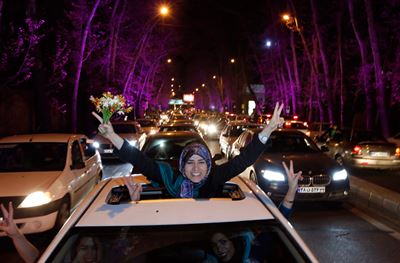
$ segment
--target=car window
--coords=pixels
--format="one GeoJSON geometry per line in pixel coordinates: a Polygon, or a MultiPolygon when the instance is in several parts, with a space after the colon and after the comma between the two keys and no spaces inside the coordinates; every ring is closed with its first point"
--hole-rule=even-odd
{"type": "Polygon", "coordinates": [[[138,120],[139,124],[140,122],[141,127],[150,127],[157,126],[156,122],[152,120],[138,120]]]}
{"type": "Polygon", "coordinates": [[[72,144],[72,163],[79,163],[83,162],[82,152],[81,151],[78,141],[74,141],[72,144]]]}
{"type": "Polygon", "coordinates": [[[113,124],[113,128],[116,133],[137,133],[137,129],[136,129],[135,125],[131,124],[113,124]]]}
{"type": "Polygon", "coordinates": [[[66,161],[67,147],[67,143],[13,143],[11,144],[0,144],[0,172],[11,172],[34,171],[63,171],[66,161]]]}
{"type": "Polygon", "coordinates": [[[307,129],[309,128],[302,123],[291,123],[290,127],[294,129],[307,129]]]}
{"type": "Polygon", "coordinates": [[[312,140],[304,136],[295,134],[272,134],[266,144],[266,148],[264,152],[267,153],[293,152],[300,153],[308,153],[319,152],[318,148],[312,140]]]}
{"type": "Polygon", "coordinates": [[[225,262],[228,258],[234,262],[305,262],[299,249],[275,221],[257,221],[234,223],[212,224],[201,224],[181,226],[155,226],[133,227],[128,226],[116,227],[77,227],[72,229],[63,239],[53,252],[48,262],[74,262],[77,253],[79,241],[86,237],[90,237],[93,241],[93,247],[97,257],[103,262],[225,262]],[[224,245],[225,251],[221,251],[220,244],[224,245]]]}

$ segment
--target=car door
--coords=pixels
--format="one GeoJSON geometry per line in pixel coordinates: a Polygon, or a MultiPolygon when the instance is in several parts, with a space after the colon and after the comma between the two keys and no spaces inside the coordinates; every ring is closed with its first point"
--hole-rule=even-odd
{"type": "Polygon", "coordinates": [[[71,161],[70,170],[72,175],[72,179],[70,183],[71,207],[74,207],[85,195],[90,189],[91,181],[93,178],[88,170],[84,159],[83,154],[82,148],[80,143],[78,140],[74,140],[71,145],[71,161]]]}

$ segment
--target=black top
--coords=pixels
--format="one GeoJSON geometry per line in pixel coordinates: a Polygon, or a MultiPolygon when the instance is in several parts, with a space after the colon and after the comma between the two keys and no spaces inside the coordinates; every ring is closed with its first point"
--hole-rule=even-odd
{"type": "MultiPolygon", "coordinates": [[[[254,136],[252,141],[243,149],[239,155],[227,162],[220,165],[213,164],[209,176],[199,190],[199,198],[209,198],[217,195],[218,192],[222,190],[224,184],[232,178],[238,175],[255,162],[265,149],[265,145],[259,140],[258,136],[254,136]]],[[[134,167],[150,180],[154,181],[162,185],[164,185],[159,165],[156,161],[148,157],[137,148],[132,146],[125,140],[121,149],[114,152],[122,161],[131,163],[134,167]]],[[[174,178],[178,178],[180,176],[180,172],[175,172],[174,178]]]]}

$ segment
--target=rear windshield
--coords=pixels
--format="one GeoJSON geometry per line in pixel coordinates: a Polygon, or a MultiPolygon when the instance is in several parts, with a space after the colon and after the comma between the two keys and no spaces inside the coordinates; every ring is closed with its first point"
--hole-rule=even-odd
{"type": "Polygon", "coordinates": [[[179,226],[117,227],[101,227],[73,228],[63,239],[57,247],[47,262],[80,262],[78,258],[91,253],[92,261],[97,263],[101,258],[101,262],[308,262],[300,248],[293,241],[276,223],[267,221],[255,221],[250,222],[215,224],[208,224],[179,226]]]}
{"type": "Polygon", "coordinates": [[[137,133],[137,129],[136,129],[135,125],[131,124],[113,124],[113,128],[116,133],[137,133]]]}
{"type": "Polygon", "coordinates": [[[266,148],[264,152],[267,153],[279,153],[284,152],[289,153],[287,152],[300,153],[308,153],[321,152],[317,146],[311,139],[306,136],[302,134],[285,134],[273,133],[270,137],[266,144],[266,148]]]}
{"type": "Polygon", "coordinates": [[[195,142],[205,144],[200,138],[193,137],[183,138],[176,137],[178,138],[170,138],[166,139],[164,138],[147,141],[143,147],[142,151],[149,157],[156,160],[179,160],[180,155],[184,147],[189,144],[195,142]]]}
{"type": "Polygon", "coordinates": [[[66,161],[67,147],[67,143],[14,143],[12,144],[0,144],[0,172],[18,172],[41,171],[63,171],[66,161]]]}
{"type": "Polygon", "coordinates": [[[142,128],[143,127],[150,127],[157,126],[156,122],[153,120],[138,120],[138,121],[142,128]]]}

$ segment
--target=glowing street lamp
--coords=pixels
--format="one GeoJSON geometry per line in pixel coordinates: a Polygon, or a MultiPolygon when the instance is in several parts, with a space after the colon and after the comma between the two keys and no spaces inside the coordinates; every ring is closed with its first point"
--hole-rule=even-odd
{"type": "Polygon", "coordinates": [[[167,63],[172,63],[172,59],[168,58],[167,61],[167,63]]]}
{"type": "Polygon", "coordinates": [[[205,84],[204,83],[200,86],[205,87],[205,84]]]}
{"type": "Polygon", "coordinates": [[[200,89],[196,88],[196,92],[200,91],[198,90],[200,89]]]}
{"type": "Polygon", "coordinates": [[[266,40],[265,45],[267,48],[270,48],[272,44],[273,43],[269,40],[266,40]]]}
{"type": "Polygon", "coordinates": [[[167,16],[169,13],[169,7],[165,5],[161,5],[163,6],[160,6],[159,10],[159,14],[162,16],[167,16]]]}
{"type": "Polygon", "coordinates": [[[171,81],[174,81],[176,79],[172,78],[171,77],[171,81]]]}
{"type": "Polygon", "coordinates": [[[214,76],[211,78],[216,79],[216,75],[212,75],[214,76]]]}
{"type": "Polygon", "coordinates": [[[288,28],[294,31],[296,31],[300,32],[300,28],[298,24],[297,18],[296,17],[289,14],[283,14],[282,17],[282,19],[285,23],[288,28]]]}
{"type": "Polygon", "coordinates": [[[233,58],[231,58],[230,61],[230,63],[235,63],[235,59],[233,58]]]}

